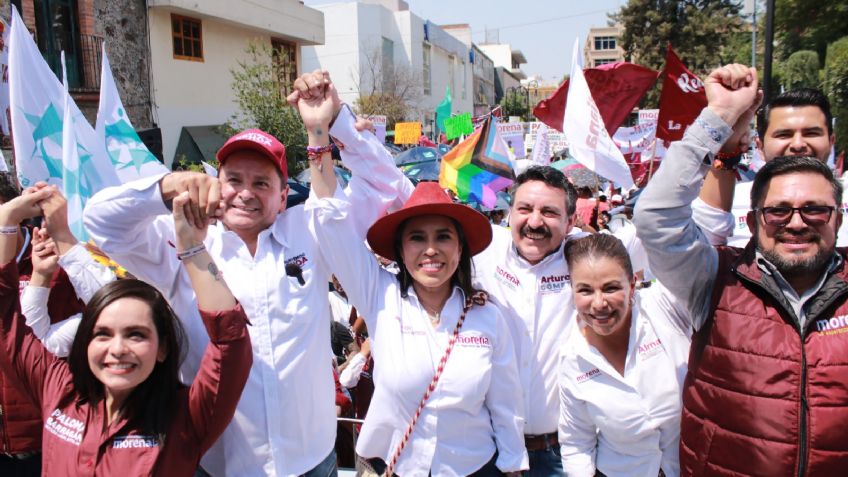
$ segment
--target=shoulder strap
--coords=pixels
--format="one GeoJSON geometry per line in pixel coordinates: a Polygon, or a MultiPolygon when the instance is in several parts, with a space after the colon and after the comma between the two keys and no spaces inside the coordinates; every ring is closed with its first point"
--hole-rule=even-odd
{"type": "Polygon", "coordinates": [[[476,304],[481,306],[485,304],[488,298],[487,292],[477,291],[471,296],[466,298],[465,305],[444,353],[440,361],[435,373],[420,402],[418,407],[411,420],[399,444],[387,466],[384,476],[393,477],[393,470],[412,433],[415,426],[424,408],[432,393],[435,389],[456,341],[469,309],[476,304]]]}

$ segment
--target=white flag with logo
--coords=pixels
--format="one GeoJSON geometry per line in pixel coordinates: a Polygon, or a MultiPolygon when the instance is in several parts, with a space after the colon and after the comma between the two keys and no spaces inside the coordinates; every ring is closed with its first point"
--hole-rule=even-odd
{"type": "Polygon", "coordinates": [[[614,182],[620,187],[628,189],[634,185],[631,174],[622,154],[609,135],[584,77],[580,60],[579,38],[574,45],[570,79],[563,124],[563,129],[568,141],[570,154],[579,162],[599,175],[614,182]]]}
{"type": "Polygon", "coordinates": [[[551,157],[550,150],[550,146],[548,138],[548,126],[541,122],[536,132],[536,137],[531,158],[533,163],[539,165],[549,165],[551,157]]]}
{"type": "MultiPolygon", "coordinates": [[[[61,186],[63,177],[62,152],[63,121],[66,98],[65,89],[44,60],[17,12],[13,7],[9,51],[9,77],[11,112],[15,157],[18,179],[23,187],[28,187],[39,181],[61,186]]],[[[97,141],[94,130],[84,118],[74,102],[69,100],[70,114],[75,120],[76,139],[79,153],[79,179],[85,191],[92,194],[106,187],[119,184],[118,179],[101,142],[97,141]]]]}
{"type": "MultiPolygon", "coordinates": [[[[68,225],[71,231],[77,239],[84,242],[88,240],[88,236],[83,225],[82,214],[85,203],[92,194],[81,179],[80,153],[76,135],[76,127],[77,119],[73,115],[71,105],[73,101],[67,89],[67,78],[64,51],[61,58],[65,87],[63,107],[64,111],[62,126],[62,191],[67,200],[68,225]]],[[[87,121],[83,116],[80,121],[87,121]]]]}
{"type": "Polygon", "coordinates": [[[100,100],[95,130],[99,139],[104,145],[111,161],[121,182],[125,183],[143,177],[169,172],[167,168],[148,150],[134,129],[122,104],[107,56],[104,42],[102,49],[101,80],[100,85],[100,100]]]}
{"type": "Polygon", "coordinates": [[[9,102],[9,92],[8,71],[10,28],[8,24],[4,20],[0,19],[0,26],[2,26],[2,49],[0,49],[0,131],[6,136],[10,135],[10,129],[8,120],[9,102]]]}

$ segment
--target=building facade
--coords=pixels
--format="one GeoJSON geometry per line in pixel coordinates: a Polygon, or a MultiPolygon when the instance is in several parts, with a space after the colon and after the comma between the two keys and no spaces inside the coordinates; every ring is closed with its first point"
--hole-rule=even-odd
{"type": "Polygon", "coordinates": [[[465,44],[470,50],[469,61],[472,66],[473,116],[479,116],[489,113],[497,104],[495,92],[495,68],[494,63],[472,40],[472,32],[469,24],[456,24],[454,25],[442,25],[441,28],[465,44]]]}
{"type": "Polygon", "coordinates": [[[521,65],[527,62],[521,50],[513,49],[510,44],[490,44],[477,45],[492,60],[495,68],[495,98],[497,103],[500,103],[502,99],[508,92],[521,87],[521,80],[525,79],[526,75],[521,69],[521,65]]]}
{"type": "Polygon", "coordinates": [[[625,61],[624,51],[619,41],[624,29],[619,24],[614,26],[598,27],[591,28],[587,37],[584,47],[584,68],[592,68],[610,63],[625,61]]]}
{"type": "Polygon", "coordinates": [[[45,59],[57,75],[61,77],[60,52],[65,51],[68,68],[69,88],[76,103],[91,122],[95,120],[99,100],[101,48],[104,42],[121,99],[135,128],[139,130],[153,129],[155,134],[141,136],[152,150],[159,148],[166,165],[171,166],[183,128],[220,125],[227,122],[238,112],[233,91],[231,71],[248,57],[246,50],[251,43],[268,45],[274,52],[275,65],[290,84],[300,72],[300,48],[305,44],[315,44],[324,42],[323,14],[297,0],[96,0],[12,0],[35,39],[45,59]]]}
{"type": "Polygon", "coordinates": [[[327,35],[323,45],[304,46],[302,50],[304,71],[320,69],[329,71],[343,101],[355,107],[359,99],[384,92],[402,94],[410,108],[403,119],[422,122],[424,133],[432,133],[435,108],[444,98],[447,87],[452,93],[452,113],[469,112],[473,109],[472,69],[469,59],[469,49],[465,44],[436,25],[419,17],[409,10],[408,4],[401,0],[360,0],[358,1],[316,6],[323,14],[327,35]]]}

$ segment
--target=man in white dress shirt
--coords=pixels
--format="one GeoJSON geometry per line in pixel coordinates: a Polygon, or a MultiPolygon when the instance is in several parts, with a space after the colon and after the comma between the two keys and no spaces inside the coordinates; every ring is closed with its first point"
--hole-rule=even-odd
{"type": "MultiPolygon", "coordinates": [[[[190,172],[173,173],[144,179],[102,191],[90,200],[85,211],[85,224],[92,238],[104,251],[133,274],[161,289],[184,323],[191,346],[183,369],[185,381],[194,378],[207,338],[196,308],[196,298],[175,254],[173,220],[168,221],[170,200],[185,190],[192,196],[189,214],[201,223],[212,216],[221,220],[210,226],[205,244],[250,319],[254,362],[236,414],[226,431],[201,462],[204,471],[213,476],[294,476],[325,477],[336,474],[334,445],[336,428],[327,288],[331,272],[308,226],[302,205],[285,209],[288,190],[285,148],[276,138],[257,129],[233,135],[217,154],[220,165],[219,178],[190,172]]],[[[341,104],[327,74],[305,74],[294,83],[297,90],[312,93],[311,107],[299,111],[310,138],[326,146],[331,135],[345,145],[342,157],[358,179],[349,183],[350,200],[358,204],[357,226],[366,228],[393,202],[396,191],[404,189],[404,178],[374,134],[357,132],[352,111],[341,104]],[[313,126],[330,122],[329,118],[336,118],[329,132],[313,126]]]]}
{"type": "Polygon", "coordinates": [[[559,402],[557,382],[557,366],[560,346],[564,339],[574,310],[568,268],[562,251],[566,238],[572,230],[576,203],[576,192],[563,173],[549,166],[534,166],[521,173],[516,180],[513,201],[509,215],[509,229],[493,225],[493,239],[490,246],[474,258],[475,272],[475,285],[485,290],[507,319],[514,342],[525,403],[525,444],[530,460],[529,476],[564,476],[557,437],[559,402]]]}

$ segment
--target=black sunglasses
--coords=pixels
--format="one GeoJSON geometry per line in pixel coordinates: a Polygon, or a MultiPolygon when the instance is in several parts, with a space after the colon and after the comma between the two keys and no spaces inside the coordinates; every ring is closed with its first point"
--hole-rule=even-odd
{"type": "Polygon", "coordinates": [[[753,210],[756,212],[760,212],[765,223],[772,226],[782,227],[787,225],[796,211],[799,213],[802,219],[807,225],[814,226],[822,225],[828,223],[833,213],[836,208],[832,206],[818,205],[807,205],[800,207],[787,207],[783,206],[771,207],[764,207],[753,210]]]}

